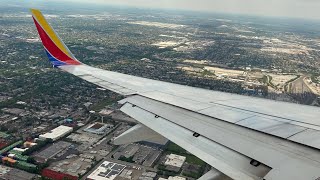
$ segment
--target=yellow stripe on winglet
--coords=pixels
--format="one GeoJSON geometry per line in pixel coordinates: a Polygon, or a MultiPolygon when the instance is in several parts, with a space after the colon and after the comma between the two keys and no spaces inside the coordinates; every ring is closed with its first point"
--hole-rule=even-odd
{"type": "Polygon", "coordinates": [[[61,50],[67,55],[71,58],[72,58],[71,54],[69,52],[66,48],[62,41],[60,40],[52,28],[48,23],[40,11],[36,9],[31,9],[31,12],[33,16],[38,22],[46,32],[51,39],[57,46],[60,50],[61,50]]]}

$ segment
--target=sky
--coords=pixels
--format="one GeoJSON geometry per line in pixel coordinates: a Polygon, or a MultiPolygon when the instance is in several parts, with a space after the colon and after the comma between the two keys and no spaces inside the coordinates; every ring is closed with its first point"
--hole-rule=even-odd
{"type": "MultiPolygon", "coordinates": [[[[312,19],[320,19],[320,0],[67,0],[69,1],[89,3],[97,3],[113,5],[122,5],[135,7],[142,8],[151,8],[170,9],[189,10],[211,12],[227,13],[240,14],[253,15],[270,16],[293,17],[312,19]]],[[[57,0],[60,1],[67,1],[65,0],[57,0]]]]}
{"type": "Polygon", "coordinates": [[[170,9],[177,10],[187,10],[208,12],[221,13],[252,15],[266,16],[277,17],[288,17],[308,19],[313,19],[320,20],[320,0],[1,0],[9,3],[1,3],[0,5],[11,4],[14,2],[20,3],[20,5],[27,4],[33,7],[37,7],[36,5],[59,2],[60,4],[68,1],[74,3],[80,3],[76,5],[79,5],[83,3],[112,5],[133,7],[142,8],[170,9]]]}

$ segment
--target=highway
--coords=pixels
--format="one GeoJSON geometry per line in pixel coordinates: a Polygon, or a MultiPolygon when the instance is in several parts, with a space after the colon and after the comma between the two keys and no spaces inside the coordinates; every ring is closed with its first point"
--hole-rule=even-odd
{"type": "Polygon", "coordinates": [[[309,105],[313,103],[315,101],[316,97],[313,92],[309,87],[305,80],[306,77],[305,76],[301,76],[301,77],[291,83],[291,88],[289,92],[291,93],[291,95],[297,99],[300,99],[300,102],[303,102],[303,104],[307,104],[309,105]]]}

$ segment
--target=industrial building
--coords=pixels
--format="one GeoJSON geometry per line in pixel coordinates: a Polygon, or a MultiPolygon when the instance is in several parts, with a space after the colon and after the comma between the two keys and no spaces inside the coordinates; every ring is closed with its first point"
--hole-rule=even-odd
{"type": "Polygon", "coordinates": [[[157,174],[158,173],[152,172],[146,172],[142,173],[142,174],[139,178],[139,180],[154,180],[156,178],[157,174]]]}
{"type": "Polygon", "coordinates": [[[87,179],[96,180],[112,180],[116,178],[125,168],[127,166],[119,164],[107,161],[104,161],[101,165],[88,176],[87,179]]]}
{"type": "Polygon", "coordinates": [[[114,127],[112,126],[114,125],[108,124],[99,123],[95,123],[90,125],[85,129],[83,130],[86,132],[87,132],[95,134],[99,134],[99,135],[103,134],[108,130],[114,127]]]}
{"type": "Polygon", "coordinates": [[[178,167],[182,167],[182,166],[186,159],[186,157],[174,154],[169,154],[171,155],[167,155],[166,158],[165,165],[178,167]]]}
{"type": "Polygon", "coordinates": [[[157,179],[160,180],[186,180],[186,178],[177,176],[172,177],[174,176],[170,176],[168,179],[162,178],[157,179]]]}
{"type": "Polygon", "coordinates": [[[22,149],[24,148],[18,148],[17,147],[13,148],[14,151],[18,151],[22,153],[23,152],[27,150],[29,148],[22,149]]]}
{"type": "MultiPolygon", "coordinates": [[[[29,148],[34,146],[38,144],[36,143],[27,141],[23,143],[23,145],[25,148],[29,148]]],[[[35,142],[37,139],[36,137],[35,142]]]]}
{"type": "Polygon", "coordinates": [[[118,176],[126,179],[132,179],[132,175],[133,171],[131,170],[124,169],[120,175],[118,176]]]}
{"type": "Polygon", "coordinates": [[[29,180],[36,179],[37,175],[26,172],[15,168],[8,167],[6,166],[0,165],[0,180],[29,180]]]}
{"type": "Polygon", "coordinates": [[[41,162],[43,163],[47,161],[48,159],[52,158],[58,154],[62,151],[70,147],[72,144],[68,142],[62,141],[60,141],[53,144],[52,144],[43,150],[38,152],[33,156],[34,158],[37,162],[41,162]]]}
{"type": "Polygon", "coordinates": [[[73,130],[73,128],[71,127],[61,125],[61,126],[58,127],[54,129],[49,132],[46,133],[39,136],[40,139],[53,139],[51,140],[55,141],[59,139],[72,132],[73,130]]]}
{"type": "Polygon", "coordinates": [[[44,177],[51,178],[49,179],[62,180],[66,179],[73,180],[77,180],[78,178],[77,176],[73,176],[65,173],[54,171],[47,168],[43,170],[41,175],[44,177]]]}
{"type": "Polygon", "coordinates": [[[178,172],[186,160],[186,157],[174,154],[171,154],[166,156],[166,160],[164,164],[165,166],[166,164],[166,169],[178,172]]]}
{"type": "Polygon", "coordinates": [[[108,116],[113,113],[113,110],[109,109],[103,109],[98,113],[105,116],[108,116]]]}

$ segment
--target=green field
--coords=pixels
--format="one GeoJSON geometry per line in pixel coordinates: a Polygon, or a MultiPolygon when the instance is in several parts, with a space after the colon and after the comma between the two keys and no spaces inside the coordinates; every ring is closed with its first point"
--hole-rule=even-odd
{"type": "Polygon", "coordinates": [[[112,100],[108,99],[106,100],[104,100],[97,103],[93,105],[92,106],[90,109],[97,112],[101,110],[107,106],[111,105],[113,102],[112,100]]]}
{"type": "Polygon", "coordinates": [[[184,156],[186,157],[186,162],[192,164],[203,166],[206,164],[206,163],[197,157],[193,155],[188,153],[186,150],[172,142],[170,142],[167,147],[166,151],[169,153],[172,153],[184,156]]]}
{"type": "Polygon", "coordinates": [[[168,151],[179,154],[183,154],[187,153],[187,151],[181,147],[177,145],[174,143],[170,142],[167,147],[167,151],[168,151]]]}
{"type": "Polygon", "coordinates": [[[205,166],[206,163],[197,157],[193,155],[185,155],[186,157],[186,162],[190,164],[194,164],[202,166],[205,166]]]}

